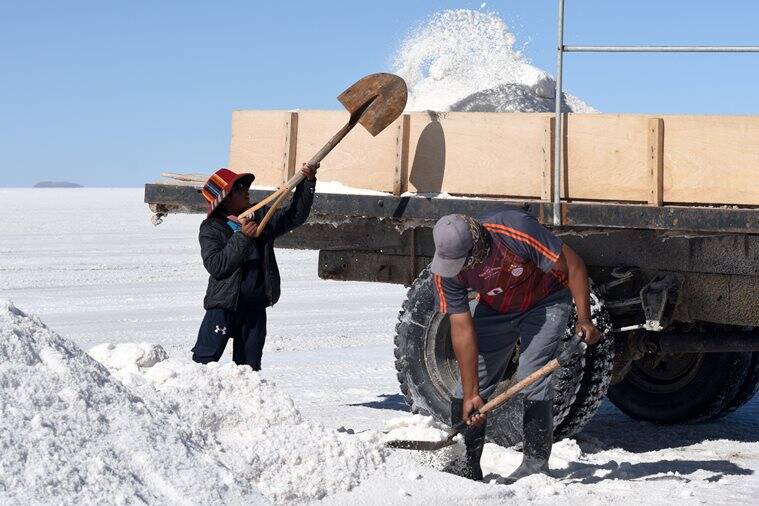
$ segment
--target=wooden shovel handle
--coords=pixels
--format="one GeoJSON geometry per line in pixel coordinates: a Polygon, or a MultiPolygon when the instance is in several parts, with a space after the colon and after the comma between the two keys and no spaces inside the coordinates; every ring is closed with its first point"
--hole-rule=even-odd
{"type": "MultiPolygon", "coordinates": [[[[302,181],[306,178],[301,171],[297,171],[283,186],[264,199],[237,216],[240,220],[249,218],[254,212],[270,202],[275,201],[274,207],[267,213],[267,218],[276,208],[276,202],[283,200],[283,195],[286,195],[302,181]]],[[[358,122],[358,120],[366,107],[364,107],[360,110],[353,113],[349,120],[308,162],[309,165],[318,165],[331,151],[352,129],[358,122]]],[[[258,228],[256,236],[260,235],[264,227],[269,221],[265,216],[258,228]]]]}
{"type": "Polygon", "coordinates": [[[512,398],[525,388],[547,375],[550,374],[560,367],[558,359],[553,359],[544,366],[512,386],[504,392],[490,400],[479,409],[479,414],[486,414],[500,406],[512,398]]]}
{"type": "Polygon", "coordinates": [[[285,198],[289,195],[289,191],[285,191],[280,193],[279,197],[275,200],[273,204],[267,212],[261,222],[258,226],[255,233],[255,237],[259,237],[262,233],[264,229],[280,205],[284,202],[285,198]]]}

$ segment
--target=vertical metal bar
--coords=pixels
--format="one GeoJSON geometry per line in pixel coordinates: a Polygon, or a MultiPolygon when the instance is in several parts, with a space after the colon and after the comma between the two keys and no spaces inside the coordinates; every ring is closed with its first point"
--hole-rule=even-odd
{"type": "Polygon", "coordinates": [[[556,227],[561,225],[561,188],[562,146],[563,130],[561,110],[563,92],[562,87],[563,54],[564,48],[564,0],[558,0],[558,26],[557,49],[557,64],[555,80],[555,128],[554,151],[554,182],[553,205],[553,223],[556,227]]]}

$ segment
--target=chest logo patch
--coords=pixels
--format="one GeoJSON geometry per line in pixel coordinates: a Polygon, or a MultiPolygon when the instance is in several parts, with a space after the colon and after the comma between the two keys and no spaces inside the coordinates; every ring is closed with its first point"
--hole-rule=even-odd
{"type": "Polygon", "coordinates": [[[503,288],[497,287],[487,292],[488,297],[489,296],[496,296],[504,292],[503,288]]]}
{"type": "Polygon", "coordinates": [[[518,266],[511,270],[512,277],[513,276],[518,277],[522,275],[524,271],[523,267],[519,266],[518,266]]]}
{"type": "Polygon", "coordinates": [[[486,267],[479,275],[479,277],[483,279],[488,279],[498,275],[501,271],[501,267],[486,267]]]}

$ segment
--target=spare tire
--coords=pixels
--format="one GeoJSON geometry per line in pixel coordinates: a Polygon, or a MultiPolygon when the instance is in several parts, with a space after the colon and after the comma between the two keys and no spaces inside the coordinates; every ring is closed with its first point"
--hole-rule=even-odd
{"type": "MultiPolygon", "coordinates": [[[[395,364],[401,390],[412,412],[430,415],[447,425],[457,422],[452,407],[453,395],[459,380],[459,371],[451,343],[448,316],[435,311],[431,274],[428,267],[419,275],[410,288],[399,315],[395,339],[395,364]]],[[[560,368],[552,377],[554,392],[554,439],[571,436],[581,429],[596,411],[610,384],[613,358],[613,343],[606,336],[610,328],[608,315],[597,297],[593,295],[593,316],[603,334],[601,343],[588,349],[584,358],[567,368],[560,368]]],[[[488,438],[499,445],[512,446],[522,442],[521,417],[523,408],[517,399],[493,411],[489,416],[488,438]]],[[[497,391],[503,391],[513,383],[518,357],[518,349],[497,391]]],[[[576,318],[573,310],[567,330],[562,339],[561,350],[572,336],[576,318]]]]}

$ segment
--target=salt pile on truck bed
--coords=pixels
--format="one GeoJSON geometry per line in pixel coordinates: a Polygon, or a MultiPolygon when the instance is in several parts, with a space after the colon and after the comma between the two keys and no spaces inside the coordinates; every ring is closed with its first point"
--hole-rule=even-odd
{"type": "Polygon", "coordinates": [[[334,432],[303,418],[289,398],[248,368],[228,364],[203,366],[180,360],[163,360],[166,355],[159,347],[127,343],[97,346],[93,354],[107,361],[104,367],[72,343],[46,327],[38,318],[28,316],[7,302],[0,307],[0,502],[37,503],[128,503],[137,498],[149,503],[193,503],[208,504],[253,503],[314,500],[354,487],[382,464],[384,455],[376,443],[366,443],[353,436],[334,432]],[[130,378],[129,388],[117,378],[130,378]]]}

